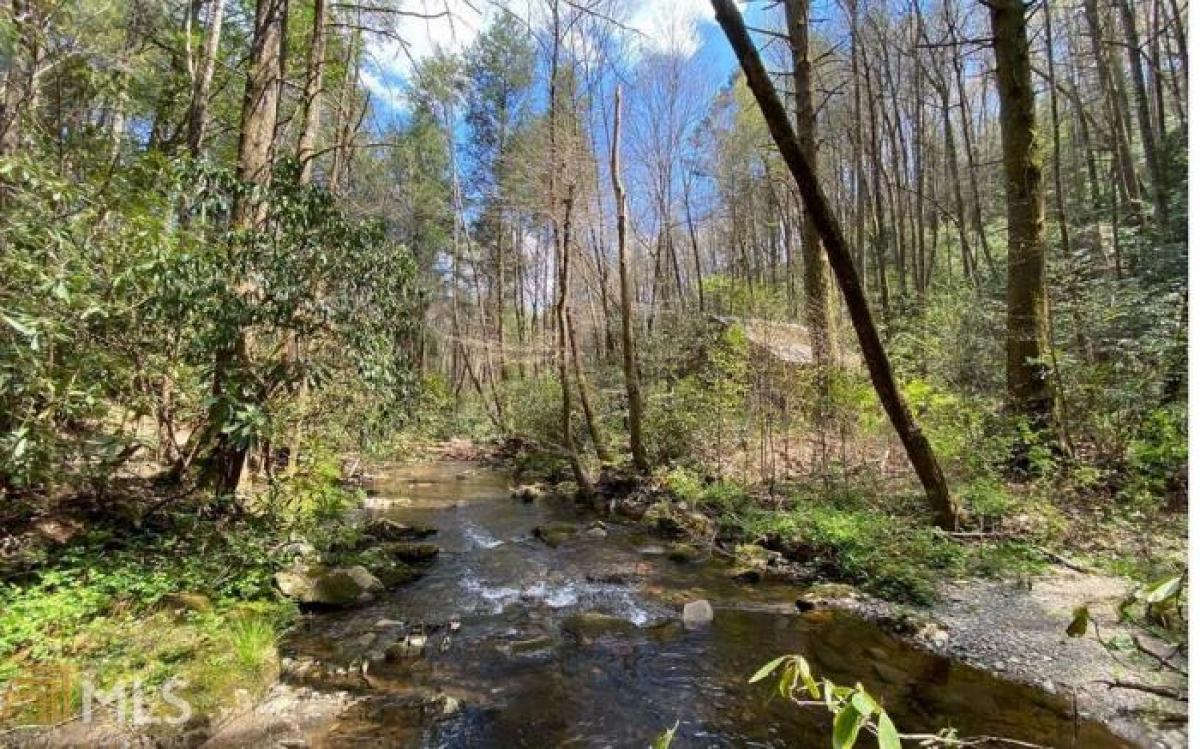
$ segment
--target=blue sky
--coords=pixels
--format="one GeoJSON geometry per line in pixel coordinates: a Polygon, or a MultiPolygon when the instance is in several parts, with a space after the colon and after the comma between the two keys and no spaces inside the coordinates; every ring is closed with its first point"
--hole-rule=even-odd
{"type": "MultiPolygon", "coordinates": [[[[544,3],[540,0],[494,0],[492,5],[478,0],[408,0],[402,7],[409,11],[438,14],[449,8],[451,16],[431,19],[397,17],[396,35],[404,40],[404,45],[395,39],[379,36],[369,42],[367,59],[361,73],[363,84],[371,93],[379,116],[386,117],[404,110],[404,84],[413,63],[427,57],[440,47],[454,51],[465,50],[502,6],[536,26],[544,3]]],[[[720,29],[713,19],[709,0],[622,0],[614,12],[625,25],[641,32],[628,34],[633,48],[656,52],[668,51],[700,59],[702,69],[729,72],[736,62],[720,29]]]]}

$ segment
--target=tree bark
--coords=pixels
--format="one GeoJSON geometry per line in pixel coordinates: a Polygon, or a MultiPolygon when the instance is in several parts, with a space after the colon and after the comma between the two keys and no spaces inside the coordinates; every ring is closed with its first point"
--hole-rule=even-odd
{"type": "Polygon", "coordinates": [[[1047,358],[1050,353],[1045,258],[1044,215],[1044,191],[1027,28],[1023,0],[993,0],[990,11],[1000,105],[1001,137],[1005,175],[1008,230],[1008,290],[1007,294],[1006,377],[1009,403],[1014,412],[1026,418],[1036,432],[1050,428],[1054,401],[1047,358]]]}
{"type": "Polygon", "coordinates": [[[1159,146],[1151,118],[1148,92],[1142,61],[1140,38],[1132,5],[1128,0],[1117,0],[1123,28],[1128,62],[1135,100],[1135,108],[1144,155],[1150,180],[1150,189],[1155,221],[1162,232],[1168,237],[1173,234],[1169,219],[1167,188],[1159,152],[1159,146]]]}
{"type": "Polygon", "coordinates": [[[1129,210],[1133,202],[1140,200],[1140,191],[1132,158],[1125,113],[1110,52],[1105,45],[1102,22],[1096,0],[1083,0],[1084,14],[1088,26],[1092,49],[1107,110],[1110,130],[1110,146],[1113,151],[1120,178],[1117,185],[1120,190],[1122,208],[1129,210]]]}
{"type": "MultiPolygon", "coordinates": [[[[813,220],[805,212],[801,229],[802,269],[806,322],[808,326],[815,364],[820,372],[826,373],[833,362],[834,353],[831,328],[830,300],[826,262],[820,247],[820,238],[813,220]]],[[[799,145],[810,164],[817,165],[816,119],[813,101],[812,67],[809,46],[809,0],[785,0],[786,19],[791,46],[796,101],[795,122],[799,145]]],[[[828,380],[822,375],[820,388],[827,391],[828,380]]]]}
{"type": "Polygon", "coordinates": [[[325,46],[326,0],[313,0],[313,27],[311,32],[304,92],[304,122],[298,140],[296,153],[300,168],[299,180],[301,184],[308,184],[312,181],[315,158],[315,147],[321,119],[321,97],[325,58],[325,46]]]}
{"type": "MultiPolygon", "coordinates": [[[[237,163],[237,177],[243,182],[256,186],[267,185],[270,179],[274,150],[274,139],[282,81],[282,45],[288,0],[257,0],[253,39],[243,104],[237,163]]],[[[228,387],[236,369],[249,367],[250,343],[248,330],[236,330],[230,343],[218,352],[214,368],[213,398],[214,404],[210,411],[209,426],[216,429],[216,444],[208,464],[208,477],[217,494],[224,494],[237,490],[245,465],[248,447],[238,443],[223,429],[229,396],[228,387]]],[[[245,229],[261,224],[265,207],[251,197],[242,197],[234,204],[232,222],[235,227],[245,229]]],[[[247,293],[250,282],[244,279],[239,284],[239,293],[247,293]]]]}
{"type": "Polygon", "coordinates": [[[208,109],[210,92],[218,56],[222,29],[225,0],[212,0],[208,29],[202,54],[201,69],[194,81],[189,109],[187,137],[188,152],[195,158],[199,156],[208,124],[208,109]]]}
{"type": "Polygon", "coordinates": [[[947,529],[955,527],[959,517],[959,510],[949,491],[942,471],[930,444],[914,420],[897,386],[887,354],[873,322],[869,306],[860,286],[848,245],[815,173],[791,128],[788,116],[774,89],[733,0],[712,0],[717,18],[745,72],[747,82],[755,96],[772,136],[800,191],[806,208],[817,227],[833,271],[843,293],[873,384],[923,486],[929,505],[939,524],[947,529]]]}
{"type": "Polygon", "coordinates": [[[622,331],[623,369],[627,400],[631,452],[635,469],[644,474],[649,473],[650,465],[642,435],[642,401],[635,343],[633,315],[633,292],[627,238],[627,201],[621,175],[620,151],[621,133],[621,90],[618,85],[614,97],[614,123],[611,148],[610,171],[616,207],[616,219],[622,331]]]}

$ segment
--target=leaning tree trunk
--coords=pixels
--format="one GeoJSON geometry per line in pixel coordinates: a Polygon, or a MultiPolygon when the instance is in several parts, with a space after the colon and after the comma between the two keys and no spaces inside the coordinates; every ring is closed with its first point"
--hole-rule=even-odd
{"type": "Polygon", "coordinates": [[[888,357],[875,326],[841,227],[817,179],[815,170],[804,154],[790,125],[789,118],[753,45],[734,0],[711,0],[717,17],[745,73],[747,83],[754,94],[773,138],[799,189],[806,208],[817,228],[834,274],[842,291],[872,382],[922,484],[931,509],[941,527],[952,528],[958,523],[959,510],[949,491],[942,471],[930,444],[914,420],[897,386],[888,357]]]}
{"type": "Polygon", "coordinates": [[[990,8],[1000,104],[1002,150],[1005,172],[1008,230],[1007,355],[1006,378],[1009,403],[1014,413],[1027,418],[1034,431],[1043,431],[1051,427],[1054,401],[1047,358],[1050,353],[1044,229],[1044,191],[1035,112],[1035,101],[1024,2],[1020,0],[994,0],[990,8]]]}

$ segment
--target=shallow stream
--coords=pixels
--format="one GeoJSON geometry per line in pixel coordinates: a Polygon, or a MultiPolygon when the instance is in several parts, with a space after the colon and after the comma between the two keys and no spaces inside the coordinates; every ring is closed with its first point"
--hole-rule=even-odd
{"type": "Polygon", "coordinates": [[[392,590],[368,608],[314,616],[283,648],[290,660],[331,664],[334,670],[308,680],[349,687],[366,696],[314,743],[325,746],[478,747],[645,747],[678,721],[676,747],[828,747],[831,720],[823,709],[799,708],[772,696],[764,684],[747,685],[747,677],[769,659],[784,653],[803,653],[818,674],[844,684],[862,683],[884,704],[902,732],[930,732],[953,724],[962,736],[997,735],[1051,746],[1096,749],[1127,746],[1099,725],[1075,720],[1066,700],[909,647],[870,623],[845,614],[823,611],[800,614],[794,605],[798,590],[785,584],[733,582],[728,566],[713,560],[682,563],[667,558],[663,542],[628,524],[607,523],[604,531],[594,530],[596,520],[555,499],[525,504],[509,497],[509,477],[473,463],[440,462],[390,467],[364,510],[407,523],[435,526],[441,554],[423,579],[392,590]],[[686,630],[679,621],[682,604],[701,597],[712,602],[716,616],[709,626],[686,630]],[[531,536],[535,526],[558,522],[578,525],[582,532],[553,548],[531,536]],[[412,657],[383,659],[382,651],[405,636],[414,645],[412,657]]]}

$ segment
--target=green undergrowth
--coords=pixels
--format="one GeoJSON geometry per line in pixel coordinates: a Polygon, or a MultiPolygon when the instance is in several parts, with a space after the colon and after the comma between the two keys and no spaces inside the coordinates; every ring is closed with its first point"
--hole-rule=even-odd
{"type": "MultiPolygon", "coordinates": [[[[292,539],[304,539],[320,550],[347,543],[348,525],[339,521],[356,495],[333,484],[334,470],[320,462],[314,469],[241,504],[184,497],[138,526],[114,519],[91,519],[86,530],[61,547],[50,548],[34,567],[0,580],[0,696],[26,680],[67,673],[76,686],[69,700],[76,710],[81,707],[81,682],[88,679],[101,691],[139,683],[146,694],[172,679],[178,685],[174,693],[189,702],[196,714],[210,714],[263,691],[277,675],[277,642],[299,614],[294,603],[281,597],[273,585],[273,574],[288,563],[287,546],[292,539]]],[[[0,722],[28,722],[33,716],[12,709],[0,714],[0,722]]]]}
{"type": "Polygon", "coordinates": [[[711,516],[717,524],[719,536],[727,540],[759,543],[777,550],[826,579],[851,584],[880,597],[904,602],[931,603],[940,581],[962,576],[1025,577],[1041,568],[1041,557],[1030,540],[959,540],[930,525],[920,496],[875,494],[866,487],[850,485],[793,485],[770,495],[758,495],[728,480],[705,481],[690,471],[676,468],[662,476],[664,486],[681,500],[711,516]]]}

